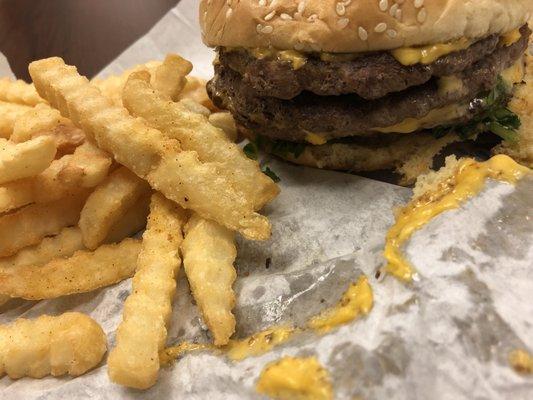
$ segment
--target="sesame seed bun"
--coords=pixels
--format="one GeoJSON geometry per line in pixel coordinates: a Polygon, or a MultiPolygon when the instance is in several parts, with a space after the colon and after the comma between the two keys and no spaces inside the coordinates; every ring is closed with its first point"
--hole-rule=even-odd
{"type": "Polygon", "coordinates": [[[533,1],[527,0],[342,0],[202,0],[200,4],[200,18],[204,42],[210,46],[241,47],[254,48],[271,46],[278,49],[314,52],[355,52],[374,51],[446,42],[463,37],[474,40],[496,33],[501,34],[512,30],[524,24],[533,10],[533,1]]]}

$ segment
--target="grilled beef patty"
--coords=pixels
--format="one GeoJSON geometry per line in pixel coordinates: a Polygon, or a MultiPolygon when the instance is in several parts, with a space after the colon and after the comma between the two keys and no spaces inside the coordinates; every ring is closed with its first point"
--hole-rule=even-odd
{"type": "MultiPolygon", "coordinates": [[[[258,95],[283,99],[292,99],[304,91],[308,91],[323,96],[349,94],[355,94],[367,100],[378,99],[390,93],[402,91],[410,87],[426,83],[434,76],[439,77],[458,73],[466,69],[504,45],[499,43],[499,35],[492,35],[473,44],[469,48],[446,55],[427,65],[421,64],[405,66],[400,63],[388,52],[378,52],[362,55],[351,61],[340,61],[326,62],[312,55],[300,69],[293,69],[290,62],[267,58],[261,59],[255,58],[244,49],[233,50],[219,49],[219,61],[222,65],[239,73],[242,77],[244,83],[254,89],[258,95]]],[[[523,40],[527,40],[531,31],[525,24],[520,30],[523,40]]]]}
{"type": "Polygon", "coordinates": [[[445,93],[439,92],[437,80],[433,78],[421,85],[412,86],[405,90],[389,94],[376,100],[366,100],[355,94],[349,94],[337,96],[321,96],[308,92],[304,92],[290,100],[261,96],[242,77],[239,73],[221,63],[215,67],[215,78],[209,82],[207,87],[209,95],[217,106],[231,111],[238,123],[255,132],[272,138],[293,141],[304,141],[308,132],[325,134],[333,138],[373,134],[373,128],[390,126],[401,122],[407,118],[419,118],[428,114],[431,110],[459,102],[468,102],[482,92],[493,88],[500,72],[514,63],[521,57],[527,47],[528,33],[517,42],[509,46],[500,46],[490,54],[455,75],[462,83],[462,89],[445,93]]]}

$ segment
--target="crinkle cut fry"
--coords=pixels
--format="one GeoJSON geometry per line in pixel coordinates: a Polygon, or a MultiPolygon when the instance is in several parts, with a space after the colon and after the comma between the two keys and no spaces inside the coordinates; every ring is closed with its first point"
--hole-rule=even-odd
{"type": "Polygon", "coordinates": [[[78,376],[95,367],[101,360],[107,349],[106,336],[101,327],[91,318],[83,314],[75,312],[68,312],[61,315],[53,316],[44,315],[36,319],[31,320],[20,318],[10,324],[0,326],[0,376],[6,374],[13,379],[24,377],[41,378],[47,375],[59,376],[67,374],[74,376],[78,376]]]}
{"type": "Polygon", "coordinates": [[[117,330],[115,347],[110,354],[108,361],[108,373],[112,381],[132,388],[145,389],[155,384],[160,367],[159,352],[164,349],[172,307],[172,300],[176,287],[175,277],[180,266],[179,248],[183,239],[182,228],[188,217],[187,211],[157,193],[152,196],[147,229],[144,233],[142,247],[137,264],[137,268],[132,284],[132,292],[124,304],[123,319],[117,330]]]}
{"type": "Polygon", "coordinates": [[[239,146],[229,141],[227,137],[222,130],[212,125],[205,116],[190,111],[180,103],[168,102],[154,90],[150,83],[150,74],[144,71],[131,74],[125,86],[123,94],[123,101],[124,105],[132,115],[143,117],[151,126],[159,130],[172,139],[177,139],[185,150],[195,151],[203,162],[217,162],[225,170],[229,180],[236,190],[242,193],[243,197],[251,202],[254,209],[258,210],[279,194],[279,188],[269,177],[262,173],[257,162],[248,158],[239,146]]]}
{"type": "Polygon", "coordinates": [[[253,211],[248,204],[231,186],[225,177],[221,175],[215,163],[200,163],[196,153],[181,151],[177,142],[166,138],[160,131],[148,127],[143,120],[134,118],[123,108],[115,106],[84,78],[78,74],[75,67],[68,66],[59,58],[51,58],[31,63],[29,69],[38,92],[63,114],[88,133],[92,134],[101,148],[112,153],[116,160],[150,183],[152,187],[184,208],[192,209],[206,219],[212,219],[252,240],[264,240],[270,237],[271,227],[267,218],[253,211]]]}

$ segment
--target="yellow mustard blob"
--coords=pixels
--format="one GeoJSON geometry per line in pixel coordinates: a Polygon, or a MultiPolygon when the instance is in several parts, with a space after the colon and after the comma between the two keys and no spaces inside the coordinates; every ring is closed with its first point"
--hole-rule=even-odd
{"type": "Polygon", "coordinates": [[[320,135],[311,132],[307,132],[305,140],[308,142],[314,145],[322,145],[326,143],[327,143],[327,139],[320,135]]]}
{"type": "Polygon", "coordinates": [[[521,374],[533,374],[533,356],[525,350],[518,349],[520,350],[515,350],[510,353],[509,358],[509,362],[513,369],[517,372],[521,374]]]}
{"type": "Polygon", "coordinates": [[[450,53],[466,49],[471,45],[471,41],[465,38],[462,38],[455,41],[447,43],[436,44],[418,47],[406,47],[390,50],[393,57],[402,64],[407,66],[420,63],[423,64],[429,64],[435,61],[439,58],[450,53]]]}
{"type": "Polygon", "coordinates": [[[301,358],[285,357],[267,365],[260,375],[256,388],[259,393],[264,394],[274,399],[283,400],[328,400],[333,399],[333,388],[328,372],[319,362],[315,357],[301,358]]]}
{"type": "Polygon", "coordinates": [[[335,306],[322,312],[318,315],[310,319],[308,323],[309,327],[322,333],[327,332],[343,324],[350,322],[360,316],[368,314],[372,308],[373,304],[373,292],[366,276],[361,276],[357,282],[351,284],[342,297],[339,303],[335,306]]]}
{"type": "Polygon", "coordinates": [[[183,342],[178,345],[167,348],[160,352],[159,355],[160,363],[165,366],[170,364],[177,359],[183,356],[187,353],[196,351],[212,349],[217,349],[213,345],[205,343],[197,343],[183,342]]]}
{"type": "Polygon", "coordinates": [[[261,355],[271,350],[275,347],[289,340],[296,332],[295,328],[288,326],[277,326],[257,333],[247,338],[236,340],[231,340],[223,349],[229,358],[235,361],[239,361],[249,357],[261,355]]]}
{"type": "Polygon", "coordinates": [[[497,155],[484,162],[478,162],[469,158],[464,159],[459,162],[454,173],[450,177],[439,183],[437,187],[414,199],[400,211],[394,225],[387,234],[384,255],[387,261],[386,271],[403,281],[411,281],[415,270],[402,254],[401,247],[412,235],[416,231],[436,216],[445,211],[457,208],[465,201],[480,192],[487,178],[508,182],[513,184],[530,171],[527,167],[522,166],[506,155],[497,155]]]}

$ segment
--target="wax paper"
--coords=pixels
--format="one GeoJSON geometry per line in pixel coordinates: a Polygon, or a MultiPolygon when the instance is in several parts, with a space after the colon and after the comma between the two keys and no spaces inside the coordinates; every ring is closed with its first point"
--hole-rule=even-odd
{"type": "MultiPolygon", "coordinates": [[[[150,390],[143,392],[120,387],[108,381],[105,363],[82,377],[9,380],[6,376],[0,380],[0,399],[75,399],[90,398],[113,399],[261,399],[254,387],[264,365],[285,355],[300,356],[315,355],[330,373],[337,399],[533,399],[533,376],[518,375],[508,364],[509,352],[518,349],[533,351],[533,224],[533,178],[526,178],[514,186],[490,180],[484,190],[460,209],[443,213],[415,234],[405,247],[406,254],[418,271],[418,280],[408,285],[376,273],[383,264],[382,251],[387,230],[393,222],[393,209],[407,202],[412,192],[408,189],[348,174],[297,167],[275,160],[265,160],[280,177],[282,192],[265,210],[273,224],[273,239],[262,243],[239,239],[236,316],[237,324],[236,338],[243,337],[274,325],[287,324],[303,327],[309,318],[338,301],[345,289],[363,273],[367,276],[374,292],[374,307],[369,314],[325,335],[305,331],[269,353],[239,362],[230,361],[224,355],[208,351],[188,354],[161,371],[158,383],[150,390]]],[[[196,19],[197,0],[183,0],[146,35],[103,70],[102,75],[118,72],[134,64],[161,58],[168,52],[178,52],[194,62],[196,74],[208,78],[211,74],[212,51],[202,45],[196,19]]],[[[85,312],[97,320],[108,334],[109,348],[114,345],[114,332],[121,318],[122,305],[132,285],[129,280],[117,285],[90,293],[42,302],[18,301],[0,316],[0,322],[6,323],[20,316],[31,318],[45,313],[56,314],[69,310],[85,312]]],[[[168,344],[176,344],[186,340],[208,342],[210,337],[190,296],[186,278],[180,273],[168,344]]]]}

